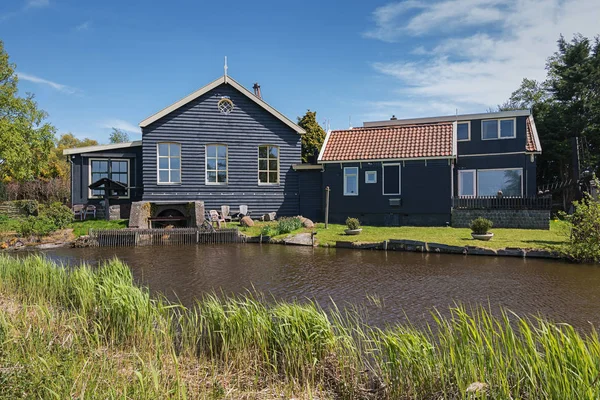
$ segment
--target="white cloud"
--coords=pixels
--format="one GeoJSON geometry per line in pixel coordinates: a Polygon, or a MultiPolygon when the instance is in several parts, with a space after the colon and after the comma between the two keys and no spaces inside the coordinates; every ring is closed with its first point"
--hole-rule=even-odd
{"type": "Polygon", "coordinates": [[[102,127],[111,129],[114,128],[133,133],[137,134],[141,134],[141,129],[137,126],[130,123],[126,121],[118,119],[111,119],[102,123],[102,127]]]}
{"type": "Polygon", "coordinates": [[[28,0],[26,6],[26,8],[41,8],[46,7],[50,5],[50,1],[48,0],[28,0]]]}
{"type": "Polygon", "coordinates": [[[68,94],[75,94],[81,91],[80,90],[69,86],[52,81],[32,75],[20,72],[18,72],[17,75],[20,80],[28,81],[34,83],[41,84],[49,86],[54,89],[68,94]]]}
{"type": "Polygon", "coordinates": [[[373,69],[391,79],[390,86],[397,84],[396,93],[403,98],[409,97],[419,104],[428,104],[434,107],[429,114],[446,112],[445,104],[458,108],[460,112],[481,111],[505,101],[525,77],[540,80],[545,79],[545,60],[556,51],[556,41],[561,33],[569,40],[577,32],[591,38],[598,33],[598,19],[600,15],[600,0],[511,0],[507,1],[487,0],[443,0],[432,4],[414,3],[398,3],[404,7],[383,6],[373,13],[376,27],[364,35],[387,42],[410,40],[413,47],[410,59],[372,63],[373,69]],[[428,40],[425,45],[418,38],[426,36],[428,40]],[[382,15],[383,11],[389,12],[388,16],[382,15]]]}
{"type": "Polygon", "coordinates": [[[86,21],[80,24],[75,27],[75,30],[80,31],[84,31],[89,29],[91,25],[91,21],[86,21]]]}

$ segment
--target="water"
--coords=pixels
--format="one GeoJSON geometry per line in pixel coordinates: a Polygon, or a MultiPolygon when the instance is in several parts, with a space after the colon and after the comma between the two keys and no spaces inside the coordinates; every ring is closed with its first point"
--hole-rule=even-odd
{"type": "Polygon", "coordinates": [[[135,279],[155,292],[161,292],[171,299],[177,299],[188,305],[206,292],[242,293],[254,289],[280,299],[291,300],[314,299],[327,308],[332,300],[339,306],[350,305],[359,306],[366,311],[369,322],[381,326],[409,320],[418,325],[431,320],[430,312],[434,307],[444,311],[457,302],[469,305],[483,304],[497,311],[499,306],[506,307],[520,315],[541,315],[557,322],[567,322],[581,329],[589,330],[591,323],[600,327],[600,267],[588,265],[577,265],[556,261],[512,258],[352,250],[268,245],[241,244],[211,246],[60,249],[45,252],[49,257],[73,264],[83,261],[93,264],[100,260],[117,256],[131,266],[135,279]]]}

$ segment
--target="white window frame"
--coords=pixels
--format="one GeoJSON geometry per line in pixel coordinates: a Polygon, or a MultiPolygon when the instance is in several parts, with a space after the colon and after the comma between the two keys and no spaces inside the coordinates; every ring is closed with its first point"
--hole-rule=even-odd
{"type": "Polygon", "coordinates": [[[365,184],[373,184],[377,183],[377,171],[365,171],[365,184]]]}
{"type": "Polygon", "coordinates": [[[463,170],[458,170],[458,197],[463,198],[476,198],[478,194],[477,175],[477,169],[467,169],[463,170]],[[473,191],[473,195],[465,195],[461,194],[462,180],[462,174],[465,173],[472,173],[473,175],[473,188],[472,186],[473,191]]]}
{"type": "Polygon", "coordinates": [[[492,140],[496,140],[515,139],[516,137],[516,118],[502,118],[498,119],[485,119],[481,121],[481,140],[483,141],[492,140]],[[484,127],[483,129],[484,122],[488,122],[491,121],[496,121],[498,129],[497,130],[497,137],[495,138],[484,138],[484,127]],[[513,122],[513,131],[512,136],[508,137],[501,137],[501,121],[505,121],[508,120],[512,120],[513,122]]]}
{"type": "Polygon", "coordinates": [[[158,142],[156,145],[156,169],[157,173],[156,177],[157,181],[157,185],[181,185],[182,181],[182,148],[181,143],[175,142],[158,142]],[[179,174],[180,178],[179,182],[171,182],[171,171],[175,169],[170,169],[170,158],[178,158],[170,156],[170,146],[171,144],[179,145],[179,155],[180,163],[179,174]],[[169,144],[169,155],[165,157],[166,156],[160,156],[159,151],[159,146],[162,144],[169,144]],[[169,174],[169,182],[160,182],[160,170],[165,170],[169,171],[168,176],[169,174]],[[169,169],[160,169],[160,158],[169,158],[169,169]]]}
{"type": "Polygon", "coordinates": [[[281,150],[280,146],[272,144],[260,144],[257,148],[257,181],[259,186],[280,186],[280,160],[281,154],[280,150],[281,150]],[[260,155],[260,148],[265,146],[269,147],[273,147],[277,148],[277,182],[260,182],[260,172],[267,172],[267,180],[269,179],[269,175],[270,171],[269,166],[269,162],[270,158],[268,157],[269,151],[267,148],[267,158],[261,158],[260,155]],[[260,159],[267,160],[267,170],[260,170],[260,159]]]}
{"type": "Polygon", "coordinates": [[[358,196],[359,194],[359,167],[344,167],[343,176],[343,188],[344,196],[358,196]],[[356,178],[356,193],[351,193],[347,191],[347,176],[355,176],[356,178]],[[356,172],[354,173],[349,173],[348,170],[356,170],[356,172]]]}
{"type": "Polygon", "coordinates": [[[402,177],[401,179],[402,173],[402,167],[400,163],[391,163],[389,164],[382,164],[382,193],[384,196],[388,196],[401,195],[402,189],[401,190],[402,177]],[[387,167],[391,167],[393,166],[397,166],[399,170],[399,192],[397,193],[385,193],[385,168],[387,167]]]}
{"type": "Polygon", "coordinates": [[[218,185],[216,186],[228,185],[229,174],[228,165],[228,158],[229,154],[228,149],[228,145],[221,143],[210,143],[205,145],[205,184],[208,185],[218,185]],[[225,156],[226,166],[225,173],[226,171],[226,178],[225,182],[218,182],[218,177],[217,178],[217,182],[210,182],[208,179],[208,172],[211,171],[215,172],[218,176],[218,163],[219,159],[218,154],[218,147],[215,159],[216,165],[215,163],[216,170],[208,170],[208,146],[221,146],[225,147],[226,152],[225,156]]]}
{"type": "Polygon", "coordinates": [[[457,141],[459,142],[470,141],[471,139],[471,121],[460,121],[458,122],[457,123],[457,141]],[[460,124],[467,124],[468,128],[468,138],[466,139],[458,139],[458,125],[462,125],[460,124]]]}
{"type": "MultiPolygon", "coordinates": [[[[476,172],[476,183],[477,181],[476,190],[477,196],[479,196],[479,172],[482,171],[501,171],[520,170],[521,172],[521,187],[520,189],[521,193],[519,197],[523,198],[524,192],[524,169],[522,168],[494,168],[490,169],[479,169],[475,170],[476,172]]],[[[492,196],[484,196],[487,197],[494,197],[492,196]]]]}
{"type": "MultiPolygon", "coordinates": [[[[124,158],[88,158],[88,180],[89,184],[93,183],[92,180],[92,161],[107,161],[109,164],[109,172],[110,170],[110,161],[127,161],[127,181],[128,181],[127,185],[128,187],[126,196],[119,196],[119,198],[124,199],[130,199],[130,191],[129,187],[131,184],[131,176],[130,163],[130,159],[124,158]]],[[[103,196],[96,196],[92,194],[92,189],[88,188],[88,199],[103,199],[103,196]]]]}

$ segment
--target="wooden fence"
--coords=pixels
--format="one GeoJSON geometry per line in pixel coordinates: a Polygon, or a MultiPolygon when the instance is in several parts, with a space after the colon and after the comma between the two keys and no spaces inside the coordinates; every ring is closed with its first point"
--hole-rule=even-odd
{"type": "Polygon", "coordinates": [[[243,241],[237,229],[204,230],[195,228],[174,228],[170,229],[90,229],[89,234],[92,246],[101,247],[119,247],[134,246],[157,245],[180,245],[203,244],[213,244],[236,243],[243,241]]]}
{"type": "Polygon", "coordinates": [[[456,209],[519,209],[542,210],[550,210],[552,206],[552,196],[545,196],[543,197],[533,197],[529,198],[515,197],[455,197],[453,200],[453,207],[456,209]]]}

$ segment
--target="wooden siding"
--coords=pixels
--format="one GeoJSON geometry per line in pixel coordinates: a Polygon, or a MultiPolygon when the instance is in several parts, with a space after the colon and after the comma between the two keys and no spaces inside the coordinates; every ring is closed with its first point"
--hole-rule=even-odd
{"type": "Polygon", "coordinates": [[[254,215],[275,211],[279,215],[294,215],[299,213],[299,185],[297,172],[292,169],[292,164],[301,163],[301,136],[248,98],[229,85],[221,85],[143,129],[143,150],[144,166],[143,170],[144,200],[153,201],[197,200],[204,201],[206,209],[220,209],[220,205],[228,205],[236,211],[240,204],[247,204],[254,215]],[[181,184],[171,185],[157,185],[157,145],[160,141],[181,143],[181,184]],[[228,148],[228,185],[205,185],[205,144],[226,144],[228,148]],[[258,146],[263,144],[278,145],[280,152],[280,185],[258,185],[258,146]],[[218,100],[227,95],[236,106],[229,115],[221,114],[217,108],[218,100]]]}
{"type": "Polygon", "coordinates": [[[525,152],[527,140],[526,125],[527,116],[515,117],[516,123],[516,138],[491,140],[482,140],[482,119],[470,120],[471,132],[471,139],[468,141],[458,141],[457,147],[458,155],[504,153],[521,152],[525,152]]]}
{"type": "Polygon", "coordinates": [[[300,213],[301,215],[314,221],[324,221],[323,216],[323,209],[324,189],[322,185],[322,174],[321,170],[305,170],[303,171],[298,171],[300,190],[300,213]]]}
{"type": "Polygon", "coordinates": [[[71,194],[72,204],[99,204],[101,199],[88,199],[88,186],[93,182],[89,182],[89,178],[90,158],[123,158],[129,160],[130,175],[129,176],[131,186],[137,189],[131,189],[130,198],[128,199],[111,200],[111,204],[128,204],[132,202],[141,200],[143,191],[142,187],[142,150],[141,146],[137,146],[124,149],[106,150],[95,152],[71,155],[66,157],[70,157],[72,171],[71,194]]]}
{"type": "Polygon", "coordinates": [[[401,167],[401,195],[383,195],[382,180],[382,162],[364,163],[344,163],[342,167],[359,167],[359,196],[343,196],[343,168],[338,164],[326,164],[323,176],[323,186],[331,187],[330,198],[330,221],[343,223],[347,217],[358,217],[364,224],[383,225],[442,225],[450,221],[451,209],[451,167],[448,160],[431,160],[427,161],[406,161],[401,167]],[[365,171],[377,171],[377,183],[365,184],[365,171]],[[399,199],[399,205],[394,205],[389,201],[399,199]]]}

